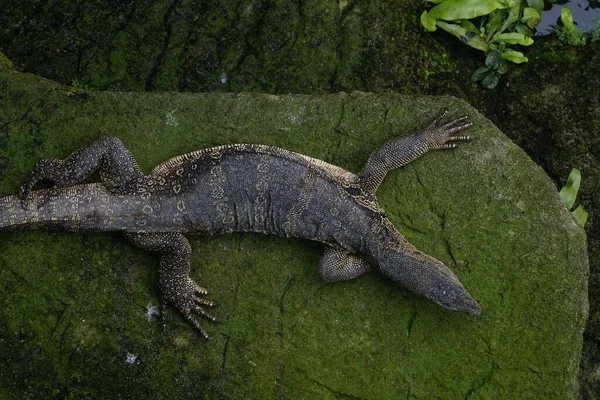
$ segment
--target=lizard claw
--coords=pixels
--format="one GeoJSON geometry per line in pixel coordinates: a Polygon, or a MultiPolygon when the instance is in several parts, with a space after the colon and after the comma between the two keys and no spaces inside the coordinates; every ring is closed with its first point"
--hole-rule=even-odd
{"type": "Polygon", "coordinates": [[[457,148],[457,143],[452,142],[459,141],[465,141],[472,140],[471,136],[459,135],[453,135],[455,133],[468,128],[473,125],[467,116],[463,116],[441,125],[439,123],[443,116],[447,115],[447,110],[441,115],[421,134],[427,143],[430,150],[457,148]]]}
{"type": "Polygon", "coordinates": [[[205,331],[191,314],[192,313],[186,313],[188,314],[183,314],[183,315],[190,324],[206,339],[210,340],[211,336],[205,331]]]}
{"type": "Polygon", "coordinates": [[[34,176],[33,171],[27,176],[23,185],[19,188],[18,196],[21,201],[21,205],[24,210],[29,210],[33,204],[31,193],[33,188],[38,181],[38,179],[34,176]]]}
{"type": "Polygon", "coordinates": [[[204,299],[194,296],[195,302],[200,305],[206,305],[204,306],[214,307],[219,305],[218,303],[204,299]]]}
{"type": "Polygon", "coordinates": [[[61,187],[65,185],[54,175],[63,170],[57,169],[62,165],[59,160],[41,159],[36,165],[32,171],[28,174],[18,192],[18,196],[21,200],[21,205],[23,209],[28,210],[35,206],[38,210],[49,198],[34,198],[32,193],[35,185],[42,180],[47,180],[53,183],[57,187],[61,187]]]}
{"type": "Polygon", "coordinates": [[[201,316],[210,320],[214,322],[218,322],[217,318],[208,313],[200,306],[196,304],[197,305],[194,305],[191,311],[193,311],[200,315],[201,316]]]}
{"type": "Polygon", "coordinates": [[[213,322],[219,322],[217,318],[206,312],[198,303],[201,303],[210,306],[216,304],[207,300],[205,300],[196,298],[194,299],[195,303],[191,307],[180,311],[187,321],[206,339],[211,339],[211,337],[200,325],[191,312],[194,312],[202,317],[206,318],[213,322]]]}
{"type": "Polygon", "coordinates": [[[34,197],[31,189],[26,189],[21,188],[18,195],[21,201],[21,207],[26,211],[33,209],[40,209],[46,203],[50,200],[49,192],[43,191],[38,191],[34,197]]]}
{"type": "Polygon", "coordinates": [[[216,317],[213,316],[205,311],[202,307],[203,306],[213,307],[218,306],[218,304],[209,300],[203,299],[196,296],[194,296],[195,305],[192,308],[192,310],[201,316],[206,318],[214,322],[219,322],[216,317]]]}
{"type": "Polygon", "coordinates": [[[200,297],[199,296],[208,294],[208,290],[198,285],[189,278],[188,281],[177,290],[174,292],[175,296],[166,296],[167,299],[198,332],[206,339],[210,339],[210,335],[202,328],[194,316],[194,314],[214,322],[218,322],[217,318],[205,311],[204,307],[210,307],[217,306],[217,303],[200,297]]]}
{"type": "Polygon", "coordinates": [[[192,285],[195,292],[200,295],[204,295],[208,294],[208,290],[205,288],[201,287],[196,283],[194,281],[190,280],[191,285],[192,285]]]}

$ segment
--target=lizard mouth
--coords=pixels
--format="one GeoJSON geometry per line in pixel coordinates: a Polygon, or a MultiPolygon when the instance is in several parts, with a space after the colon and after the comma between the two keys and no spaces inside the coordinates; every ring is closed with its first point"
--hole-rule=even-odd
{"type": "Polygon", "coordinates": [[[476,316],[480,315],[481,311],[481,307],[473,297],[461,286],[455,286],[450,289],[442,291],[442,296],[426,296],[444,308],[449,310],[462,312],[476,316]]]}
{"type": "Polygon", "coordinates": [[[469,297],[469,298],[465,300],[463,304],[455,310],[459,311],[464,312],[471,315],[477,316],[481,314],[481,308],[479,304],[470,296],[469,297]]]}

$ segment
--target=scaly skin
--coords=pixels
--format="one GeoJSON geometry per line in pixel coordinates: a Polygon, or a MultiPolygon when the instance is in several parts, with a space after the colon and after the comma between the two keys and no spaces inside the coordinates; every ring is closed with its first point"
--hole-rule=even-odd
{"type": "Polygon", "coordinates": [[[203,336],[208,337],[195,318],[194,314],[215,320],[204,308],[216,304],[200,297],[208,293],[190,278],[191,248],[184,234],[222,234],[235,231],[254,232],[315,240],[325,244],[325,252],[318,270],[325,280],[336,281],[351,279],[373,270],[448,309],[479,315],[480,308],[451,271],[439,261],[417,250],[396,230],[378,205],[375,192],[389,170],[405,165],[429,150],[456,147],[453,141],[470,139],[453,134],[472,125],[465,117],[440,125],[440,117],[422,132],[390,141],[372,154],[363,170],[357,175],[319,160],[278,148],[258,145],[229,145],[199,151],[174,158],[158,166],[147,176],[143,174],[130,154],[117,138],[105,137],[61,160],[41,160],[27,177],[18,196],[0,197],[0,230],[19,228],[44,228],[73,230],[122,231],[131,242],[144,249],[162,253],[159,282],[164,304],[172,304],[203,336]],[[53,189],[32,190],[42,178],[54,182],[53,189]],[[102,183],[79,184],[98,169],[102,183]]]}

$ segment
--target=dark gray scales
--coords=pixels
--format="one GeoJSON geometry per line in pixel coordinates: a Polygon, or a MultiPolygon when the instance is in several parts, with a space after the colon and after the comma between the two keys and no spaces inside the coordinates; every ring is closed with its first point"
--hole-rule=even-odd
{"type": "Polygon", "coordinates": [[[159,284],[163,303],[173,305],[203,336],[209,337],[193,316],[197,315],[214,320],[204,309],[216,304],[202,298],[208,292],[190,278],[191,248],[184,234],[218,234],[243,231],[309,239],[324,243],[325,251],[319,265],[319,273],[327,282],[352,279],[370,271],[375,271],[448,309],[479,315],[480,308],[451,271],[439,261],[417,250],[396,230],[378,204],[375,192],[389,171],[411,162],[429,150],[456,147],[455,141],[470,139],[454,134],[472,125],[465,117],[442,124],[442,115],[421,132],[387,142],[371,155],[362,171],[357,175],[322,161],[286,150],[262,145],[230,145],[202,150],[177,157],[159,165],[148,175],[144,175],[129,152],[117,138],[105,137],[61,160],[41,160],[27,177],[18,196],[0,197],[0,230],[19,228],[43,228],[77,230],[122,231],[132,243],[144,249],[161,253],[159,284]],[[32,190],[41,179],[55,183],[52,189],[32,190]],[[96,171],[100,171],[101,183],[81,184],[96,171]]]}

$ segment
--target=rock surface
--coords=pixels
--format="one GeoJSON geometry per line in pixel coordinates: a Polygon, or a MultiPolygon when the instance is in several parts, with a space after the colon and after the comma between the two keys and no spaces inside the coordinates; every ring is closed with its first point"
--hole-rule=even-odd
{"type": "Polygon", "coordinates": [[[95,233],[8,232],[0,234],[0,397],[213,398],[472,398],[573,398],[587,307],[587,258],[585,236],[562,205],[551,180],[520,149],[466,103],[454,98],[355,93],[320,96],[299,95],[132,93],[87,92],[13,70],[3,57],[0,63],[0,195],[15,193],[28,170],[41,158],[65,156],[102,135],[111,134],[121,138],[145,171],[169,157],[208,146],[239,142],[266,143],[316,157],[357,172],[372,150],[389,138],[419,129],[446,107],[455,115],[467,113],[476,124],[469,133],[478,139],[454,151],[434,152],[390,175],[379,190],[380,203],[396,225],[415,246],[449,264],[484,309],[480,318],[449,312],[374,275],[335,285],[321,281],[315,271],[322,249],[312,242],[246,234],[194,239],[194,279],[211,290],[210,298],[222,303],[217,312],[223,324],[203,323],[215,339],[207,343],[173,312],[167,314],[168,334],[162,334],[160,320],[147,321],[147,303],[157,304],[157,257],[132,247],[117,234],[95,233]]]}
{"type": "Polygon", "coordinates": [[[425,90],[439,74],[455,74],[458,67],[433,35],[422,35],[418,17],[425,7],[421,0],[384,1],[260,0],[222,0],[218,1],[156,0],[86,1],[84,5],[68,0],[30,0],[26,2],[8,1],[0,15],[0,49],[21,69],[69,84],[86,85],[98,90],[137,91],[253,91],[315,94],[343,90],[366,90],[370,87],[390,87],[396,90],[409,88],[413,93],[425,90]]]}

